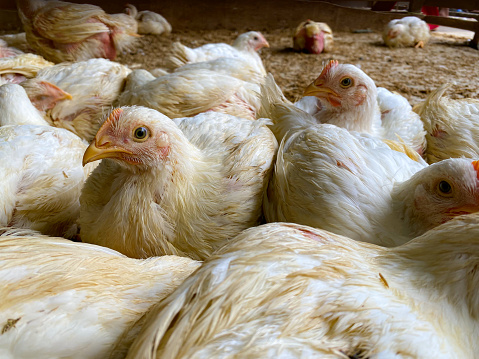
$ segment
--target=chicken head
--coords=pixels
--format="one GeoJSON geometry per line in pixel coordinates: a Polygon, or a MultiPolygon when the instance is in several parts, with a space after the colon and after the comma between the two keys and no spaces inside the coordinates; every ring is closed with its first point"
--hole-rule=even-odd
{"type": "Polygon", "coordinates": [[[399,185],[401,189],[395,188],[392,195],[398,203],[403,202],[405,218],[409,221],[414,235],[420,235],[425,232],[460,215],[473,213],[479,211],[479,161],[474,161],[464,159],[450,159],[439,162],[428,167],[412,176],[409,180],[399,185]]]}
{"type": "MultiPolygon", "coordinates": [[[[149,118],[143,118],[146,108],[142,108],[142,113],[138,114],[140,107],[134,106],[114,109],[109,115],[97,133],[94,140],[86,150],[83,159],[83,165],[100,159],[107,158],[116,160],[123,166],[135,171],[138,166],[149,167],[157,167],[161,165],[170,152],[171,143],[175,133],[180,131],[174,125],[174,123],[170,121],[162,121],[161,125],[155,122],[154,115],[149,118]],[[167,126],[171,122],[171,127],[167,126]]],[[[149,110],[157,116],[167,117],[153,110],[149,110]]]]}
{"type": "Polygon", "coordinates": [[[30,100],[35,107],[40,111],[46,111],[51,109],[60,101],[67,100],[71,100],[72,96],[68,93],[57,86],[47,81],[35,79],[31,79],[31,80],[23,82],[22,85],[27,93],[30,100]]]}
{"type": "Polygon", "coordinates": [[[328,109],[340,112],[356,109],[360,106],[368,104],[372,104],[376,101],[377,93],[375,84],[366,74],[354,65],[346,64],[340,64],[335,60],[331,60],[323,69],[318,78],[310,85],[305,89],[304,96],[317,96],[328,109]]]}
{"type": "Polygon", "coordinates": [[[257,51],[264,47],[269,47],[269,44],[263,35],[259,32],[251,31],[246,33],[242,34],[234,41],[233,46],[239,49],[243,50],[247,49],[251,51],[257,51]]]}

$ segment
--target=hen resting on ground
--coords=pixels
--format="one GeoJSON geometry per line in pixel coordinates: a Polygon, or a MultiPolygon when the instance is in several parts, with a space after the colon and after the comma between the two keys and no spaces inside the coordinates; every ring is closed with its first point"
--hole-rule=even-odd
{"type": "Polygon", "coordinates": [[[147,10],[138,12],[135,6],[131,4],[127,4],[126,7],[125,12],[136,20],[138,25],[138,33],[141,34],[167,35],[171,33],[172,27],[164,17],[157,13],[147,10]]]}
{"type": "Polygon", "coordinates": [[[206,111],[217,111],[252,120],[256,120],[256,113],[259,108],[259,86],[227,75],[204,69],[191,69],[162,76],[146,83],[148,76],[144,76],[144,70],[135,70],[128,76],[126,85],[130,90],[123,92],[117,100],[117,106],[136,105],[148,107],[156,110],[170,118],[193,116],[206,111]]]}
{"type": "Polygon", "coordinates": [[[427,133],[426,136],[427,141],[426,160],[430,163],[434,163],[449,158],[457,158],[461,157],[472,158],[479,158],[479,99],[460,99],[456,100],[443,97],[450,84],[445,84],[428,96],[425,101],[415,106],[414,110],[419,114],[427,133]]]}
{"type": "Polygon", "coordinates": [[[479,162],[466,159],[451,159],[429,166],[424,161],[416,162],[404,154],[390,149],[381,141],[370,136],[350,132],[332,125],[316,125],[293,135],[280,146],[273,175],[268,188],[264,206],[265,217],[268,222],[293,222],[327,230],[358,240],[390,247],[399,245],[461,214],[479,211],[479,162]]]}
{"type": "Polygon", "coordinates": [[[94,140],[84,155],[84,164],[104,158],[85,184],[81,197],[81,213],[80,220],[82,240],[115,249],[131,257],[141,258],[157,255],[174,254],[199,259],[207,258],[210,254],[244,229],[258,224],[262,215],[262,201],[264,190],[270,175],[276,142],[272,134],[261,121],[251,121],[215,112],[209,112],[190,118],[178,119],[174,122],[157,111],[141,107],[124,107],[113,110],[98,132],[94,140]]]}
{"type": "Polygon", "coordinates": [[[87,4],[78,4],[60,1],[30,0],[17,0],[18,12],[26,33],[26,38],[30,47],[48,60],[56,62],[73,61],[80,61],[101,57],[113,60],[119,52],[131,47],[137,36],[137,21],[127,14],[119,14],[111,15],[106,13],[98,6],[87,4]]]}
{"type": "Polygon", "coordinates": [[[130,259],[111,249],[84,243],[75,243],[64,239],[24,234],[20,236],[14,235],[0,238],[0,295],[2,299],[0,313],[0,357],[5,358],[123,358],[133,338],[124,336],[131,327],[151,306],[167,296],[191,273],[201,264],[187,258],[172,256],[142,260],[130,259]]]}
{"type": "Polygon", "coordinates": [[[2,178],[0,189],[0,226],[9,226],[33,229],[49,235],[71,238],[77,234],[77,228],[76,221],[79,216],[80,208],[79,198],[83,183],[96,165],[92,164],[82,168],[82,156],[87,146],[75,135],[68,131],[48,126],[22,125],[24,126],[0,126],[0,171],[2,178]]]}
{"type": "Polygon", "coordinates": [[[477,217],[464,216],[447,223],[400,247],[390,249],[359,242],[321,230],[293,224],[268,224],[245,231],[228,245],[218,251],[168,297],[152,309],[146,316],[146,322],[129,351],[127,359],[153,358],[322,358],[326,359],[371,358],[394,358],[399,359],[426,358],[475,359],[479,348],[477,341],[479,304],[477,288],[479,284],[476,268],[479,264],[479,225],[477,217]]]}
{"type": "Polygon", "coordinates": [[[235,40],[232,46],[224,43],[219,43],[207,44],[197,48],[191,49],[176,41],[173,45],[173,54],[167,60],[167,68],[174,69],[188,63],[214,60],[221,57],[236,58],[242,58],[253,63],[255,68],[261,69],[262,75],[266,74],[262,61],[257,51],[264,47],[270,47],[264,36],[259,32],[252,31],[242,34],[235,40]]]}
{"type": "Polygon", "coordinates": [[[20,83],[26,80],[26,79],[35,77],[41,69],[54,65],[52,62],[48,61],[37,55],[27,53],[29,54],[22,54],[14,57],[6,58],[0,58],[0,85],[7,83],[20,83]]]}
{"type": "Polygon", "coordinates": [[[395,116],[391,112],[388,116],[382,117],[380,108],[378,104],[378,92],[374,81],[356,66],[348,64],[340,64],[332,59],[323,69],[320,75],[304,92],[304,96],[315,96],[321,104],[309,111],[316,119],[318,123],[330,123],[351,130],[374,135],[385,139],[398,140],[398,136],[407,144],[420,153],[424,152],[425,134],[421,121],[402,105],[401,111],[394,112],[395,116]]]}
{"type": "Polygon", "coordinates": [[[132,71],[124,65],[104,59],[91,59],[87,61],[72,63],[63,63],[39,71],[36,77],[22,83],[33,104],[43,113],[45,120],[54,126],[64,128],[76,134],[90,143],[101,125],[101,120],[104,114],[111,109],[112,104],[117,98],[122,90],[127,76],[132,71]],[[50,91],[53,84],[60,91],[50,91]],[[69,95],[65,97],[61,95],[62,92],[69,95]]]}
{"type": "Polygon", "coordinates": [[[333,36],[331,28],[325,23],[319,22],[315,22],[311,20],[308,20],[301,23],[297,28],[293,37],[293,48],[297,51],[304,51],[308,53],[317,54],[324,52],[330,52],[333,48],[333,36]]]}
{"type": "Polygon", "coordinates": [[[419,18],[414,16],[409,16],[398,19],[391,20],[387,25],[383,32],[383,39],[385,44],[390,47],[424,47],[430,38],[430,31],[427,23],[419,18]]]}

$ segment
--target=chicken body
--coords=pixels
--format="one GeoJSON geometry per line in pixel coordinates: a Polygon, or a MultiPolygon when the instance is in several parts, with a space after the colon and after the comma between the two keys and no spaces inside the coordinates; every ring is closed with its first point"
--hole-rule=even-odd
{"type": "Polygon", "coordinates": [[[73,242],[60,238],[26,234],[19,236],[0,237],[0,296],[2,300],[0,307],[0,356],[7,359],[56,358],[123,358],[132,338],[122,337],[138,319],[155,303],[169,295],[201,263],[185,258],[170,256],[142,260],[130,259],[113,250],[95,245],[73,242]]]}
{"type": "Polygon", "coordinates": [[[131,257],[143,258],[154,255],[176,254],[198,259],[206,258],[242,230],[257,224],[262,216],[262,197],[270,174],[276,143],[273,134],[259,121],[254,122],[211,111],[191,118],[178,119],[174,122],[157,111],[141,107],[124,107],[113,111],[103,125],[85,154],[84,163],[105,158],[89,178],[82,192],[80,224],[82,240],[113,248],[131,257]]]}
{"type": "Polygon", "coordinates": [[[43,113],[45,120],[54,126],[64,128],[76,134],[90,143],[100,126],[102,117],[111,107],[123,88],[127,75],[132,71],[124,65],[104,59],[91,59],[83,62],[57,64],[39,71],[36,77],[22,83],[33,104],[43,113]],[[57,87],[60,91],[51,91],[51,85],[57,87]]]}
{"type": "Polygon", "coordinates": [[[168,60],[167,66],[171,69],[174,69],[188,63],[214,60],[221,57],[236,58],[242,58],[253,63],[255,67],[261,69],[263,75],[267,75],[262,62],[262,61],[257,51],[264,47],[269,47],[268,43],[262,34],[254,31],[241,34],[232,45],[221,43],[207,44],[197,48],[192,49],[177,42],[173,44],[173,53],[168,60]]]}
{"type": "Polygon", "coordinates": [[[20,83],[26,80],[26,79],[35,77],[38,72],[42,69],[54,65],[52,62],[48,61],[37,55],[28,53],[29,54],[22,54],[14,57],[4,58],[0,58],[0,85],[7,83],[20,83]]]}
{"type": "Polygon", "coordinates": [[[75,61],[81,61],[99,57],[113,60],[119,52],[131,47],[137,36],[137,23],[135,19],[125,14],[108,15],[100,7],[88,4],[78,4],[60,1],[30,0],[17,0],[19,15],[24,27],[28,44],[32,49],[47,59],[54,62],[75,61]]]}
{"type": "Polygon", "coordinates": [[[127,358],[320,358],[332,359],[363,358],[475,358],[478,348],[475,332],[479,331],[477,280],[474,269],[479,263],[479,225],[477,217],[468,216],[447,223],[400,247],[389,249],[355,241],[329,232],[295,224],[268,224],[245,231],[211,257],[171,295],[156,306],[147,315],[145,325],[130,349],[127,358]]]}
{"type": "Polygon", "coordinates": [[[76,236],[77,230],[76,220],[79,216],[80,208],[79,200],[81,189],[85,180],[96,165],[89,165],[82,169],[81,162],[86,146],[77,136],[66,130],[45,126],[23,125],[19,126],[0,126],[0,171],[3,176],[0,189],[0,225],[34,229],[48,235],[70,237],[76,236]]]}
{"type": "Polygon", "coordinates": [[[135,6],[131,4],[127,4],[126,7],[125,12],[136,20],[138,24],[138,33],[141,34],[167,35],[171,33],[172,27],[164,17],[157,13],[147,10],[138,12],[135,6]]]}
{"type": "Polygon", "coordinates": [[[213,71],[234,77],[244,81],[255,83],[262,83],[264,79],[264,73],[263,69],[258,67],[255,63],[246,60],[242,58],[234,58],[222,57],[214,60],[192,63],[186,64],[174,70],[176,72],[198,70],[204,70],[202,69],[213,71]]]}
{"type": "Polygon", "coordinates": [[[136,70],[128,77],[128,87],[132,89],[121,94],[117,102],[117,106],[136,105],[148,107],[156,110],[171,118],[193,116],[209,110],[221,112],[252,120],[256,119],[256,112],[260,107],[258,97],[259,89],[258,85],[216,72],[204,69],[192,69],[165,75],[145,83],[145,79],[142,75],[138,85],[130,82],[137,81],[136,70]]]}
{"type": "Polygon", "coordinates": [[[0,87],[0,126],[13,125],[31,125],[50,126],[44,119],[40,112],[32,105],[24,89],[20,85],[14,84],[6,84],[1,86],[0,87]]]}
{"type": "Polygon", "coordinates": [[[304,92],[304,96],[315,96],[321,104],[313,107],[311,114],[315,117],[318,123],[328,123],[351,130],[374,135],[386,139],[397,140],[398,136],[407,144],[420,153],[424,151],[424,139],[425,133],[420,120],[405,109],[403,103],[401,110],[392,113],[382,119],[378,96],[378,92],[374,81],[356,66],[348,64],[340,64],[332,59],[323,69],[320,75],[304,92]]]}
{"type": "Polygon", "coordinates": [[[423,47],[430,40],[430,31],[426,22],[415,16],[408,16],[403,18],[391,20],[387,25],[383,33],[383,39],[385,44],[390,47],[423,47]]]}
{"type": "Polygon", "coordinates": [[[333,34],[331,28],[325,23],[319,22],[315,22],[311,20],[308,20],[301,23],[297,28],[293,37],[293,48],[297,51],[304,51],[308,53],[317,54],[324,52],[330,52],[333,48],[333,34]]]}
{"type": "Polygon", "coordinates": [[[264,206],[265,217],[268,222],[293,222],[323,229],[358,240],[390,247],[399,245],[461,214],[479,211],[479,198],[478,161],[463,159],[453,159],[429,166],[422,160],[414,161],[403,153],[392,150],[381,141],[370,136],[350,132],[332,125],[316,125],[293,135],[280,146],[273,175],[267,190],[264,206]]]}
{"type": "Polygon", "coordinates": [[[457,158],[461,157],[472,158],[479,158],[479,100],[475,99],[464,99],[452,100],[444,95],[450,84],[445,84],[428,96],[425,101],[415,106],[415,110],[419,115],[423,123],[426,130],[427,147],[425,156],[428,163],[435,163],[448,158],[457,158]]]}

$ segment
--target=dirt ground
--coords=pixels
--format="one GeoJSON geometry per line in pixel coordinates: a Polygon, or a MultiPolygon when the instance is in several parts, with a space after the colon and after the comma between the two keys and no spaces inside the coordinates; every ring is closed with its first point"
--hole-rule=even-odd
{"type": "MultiPolygon", "coordinates": [[[[301,97],[303,89],[319,75],[324,62],[335,59],[342,63],[351,63],[361,68],[380,86],[398,92],[407,98],[413,106],[425,98],[427,94],[448,81],[454,85],[448,94],[453,98],[479,98],[479,51],[468,47],[466,38],[453,34],[434,34],[424,49],[407,48],[391,49],[384,46],[379,33],[350,33],[342,32],[334,34],[335,46],[333,52],[316,55],[297,53],[292,50],[292,41],[291,30],[277,30],[275,31],[262,31],[271,47],[262,50],[261,55],[267,71],[272,73],[287,97],[293,101],[301,97]]],[[[233,31],[218,30],[214,31],[192,31],[174,32],[167,37],[147,35],[139,39],[137,48],[130,53],[121,55],[118,61],[136,68],[143,68],[150,70],[159,67],[163,67],[172,42],[179,41],[190,47],[197,47],[207,43],[216,42],[232,43],[239,33],[233,31]]]]}

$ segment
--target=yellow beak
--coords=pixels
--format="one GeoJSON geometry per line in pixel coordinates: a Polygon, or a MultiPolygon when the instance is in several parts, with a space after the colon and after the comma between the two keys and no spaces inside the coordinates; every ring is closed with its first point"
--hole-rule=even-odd
{"type": "MultiPolygon", "coordinates": [[[[93,141],[86,150],[83,157],[83,167],[88,163],[105,158],[121,158],[121,154],[125,153],[131,155],[132,153],[124,149],[114,146],[110,146],[109,143],[105,146],[97,147],[96,142],[97,141],[93,141]]],[[[105,143],[104,141],[99,143],[105,143]]]]}
{"type": "Polygon", "coordinates": [[[339,94],[329,88],[325,87],[320,87],[316,86],[313,81],[307,88],[306,88],[303,95],[306,96],[310,96],[325,97],[328,95],[332,95],[339,98],[339,94]]]}

